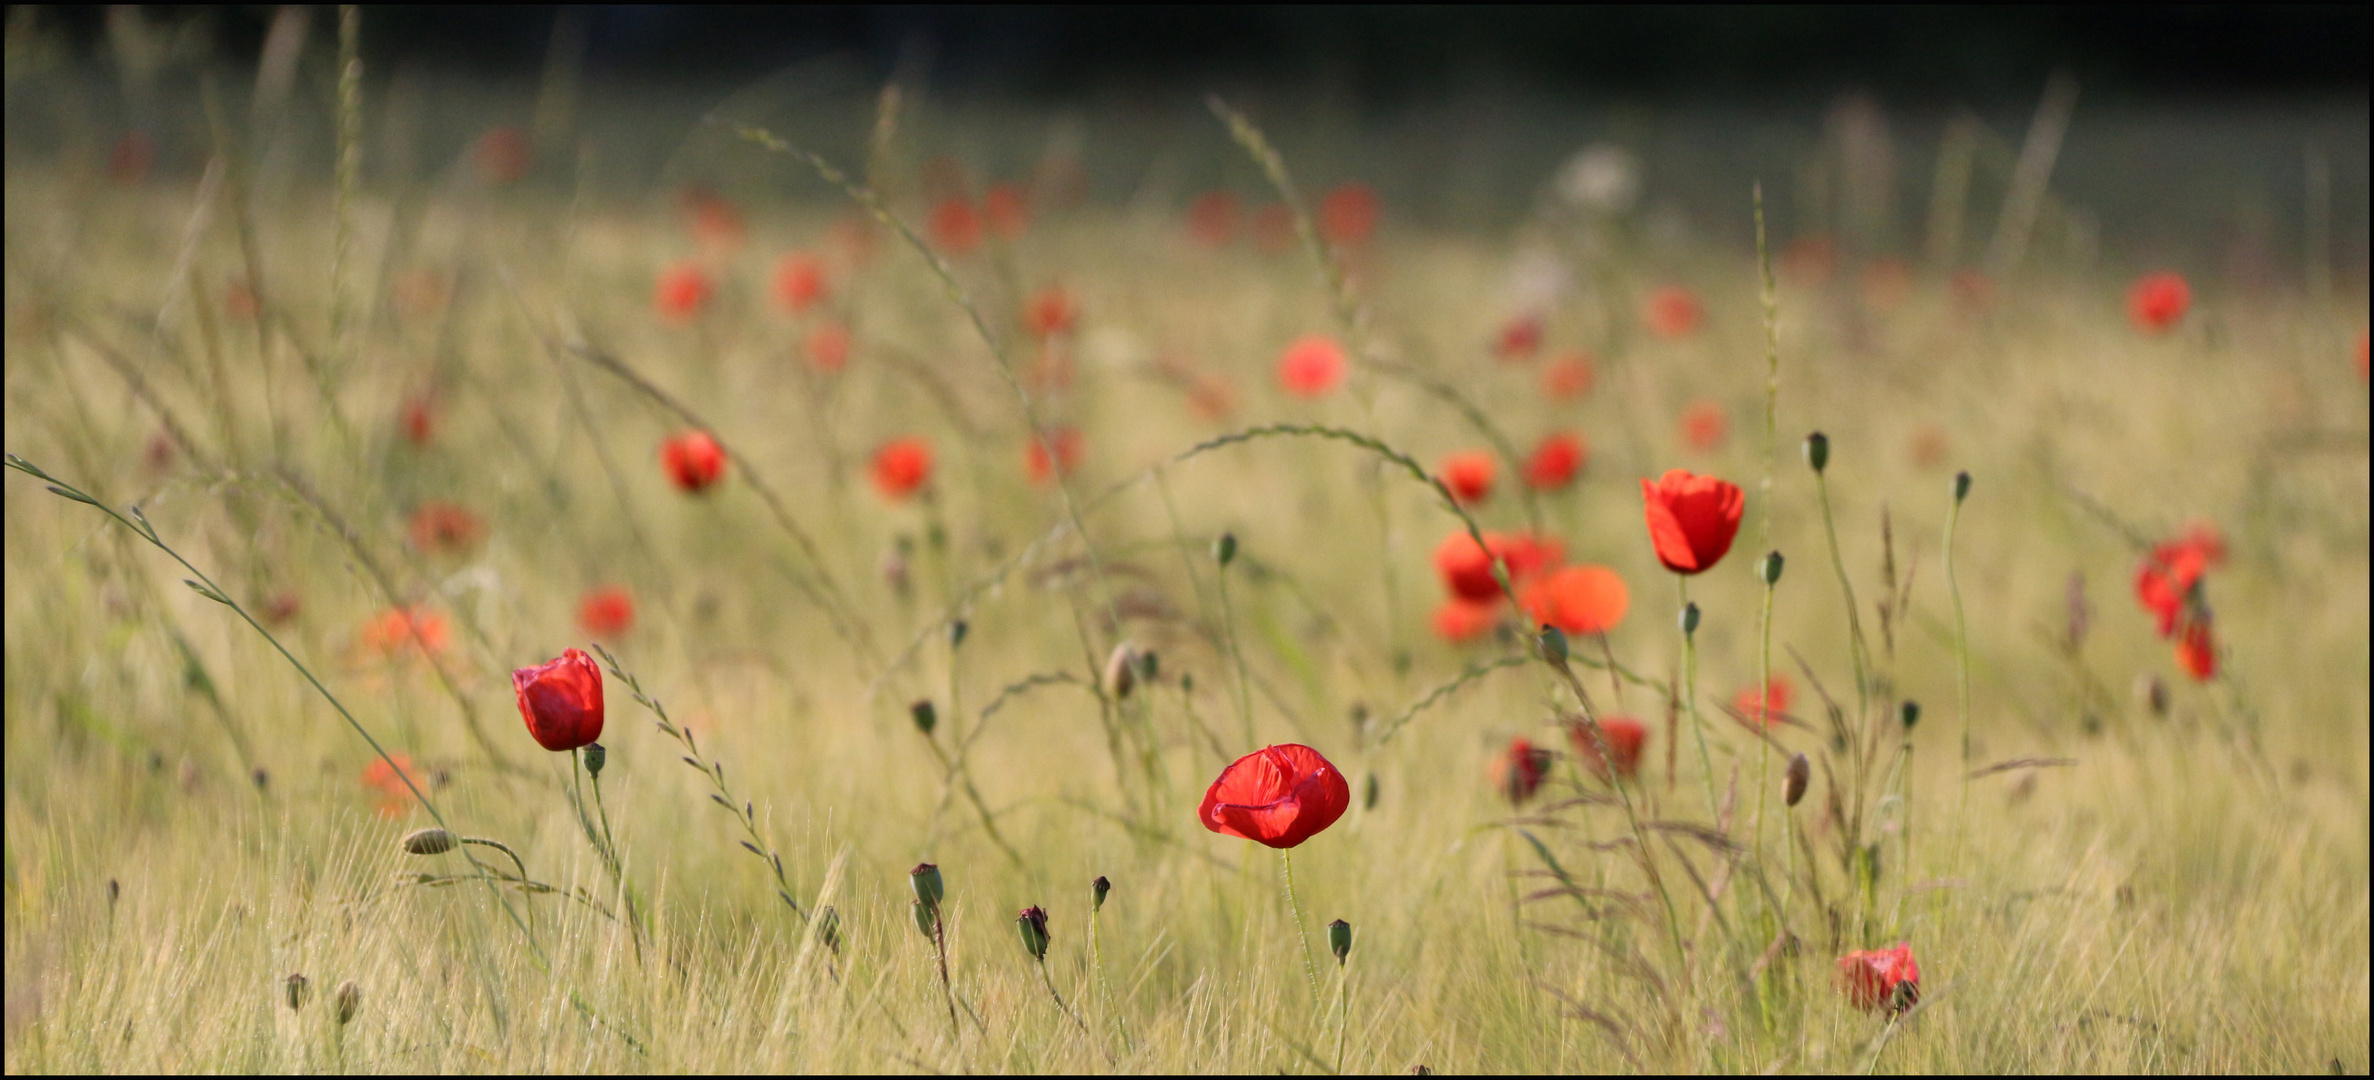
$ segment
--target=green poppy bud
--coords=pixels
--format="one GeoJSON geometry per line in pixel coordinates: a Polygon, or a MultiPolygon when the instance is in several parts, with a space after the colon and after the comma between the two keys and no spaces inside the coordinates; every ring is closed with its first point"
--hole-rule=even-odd
{"type": "Polygon", "coordinates": [[[966,637],[969,630],[969,624],[961,618],[951,621],[948,628],[949,643],[952,650],[961,646],[966,637]]]}
{"type": "Polygon", "coordinates": [[[1785,805],[1793,807],[1799,803],[1805,795],[1810,779],[1810,768],[1809,761],[1803,753],[1793,755],[1787,767],[1784,777],[1783,793],[1785,805]]]}
{"type": "Polygon", "coordinates": [[[1758,577],[1769,586],[1776,585],[1782,574],[1784,567],[1784,558],[1778,551],[1772,551],[1758,562],[1758,577]]]}
{"type": "Polygon", "coordinates": [[[1372,810],[1378,801],[1379,793],[1379,786],[1377,778],[1373,771],[1365,774],[1363,789],[1363,804],[1364,810],[1372,810]]]}
{"type": "Polygon", "coordinates": [[[1124,701],[1131,695],[1136,683],[1136,657],[1133,647],[1127,642],[1122,642],[1115,647],[1108,659],[1105,672],[1105,686],[1115,699],[1124,701]]]}
{"type": "Polygon", "coordinates": [[[1048,946],[1047,915],[1042,907],[1032,906],[1019,913],[1016,923],[1020,937],[1025,948],[1035,960],[1043,962],[1048,946]]]}
{"type": "Polygon", "coordinates": [[[920,933],[929,940],[935,936],[935,920],[932,911],[924,906],[921,901],[911,901],[911,911],[915,923],[920,933]]]}
{"type": "Polygon", "coordinates": [[[1901,723],[1909,731],[1918,724],[1921,708],[1917,702],[1907,700],[1902,703],[1900,713],[1901,723]]]}
{"type": "Polygon", "coordinates": [[[1156,679],[1159,671],[1158,655],[1154,651],[1149,650],[1139,653],[1138,660],[1140,681],[1151,683],[1156,679]]]}
{"type": "Polygon", "coordinates": [[[360,988],[354,981],[348,980],[341,983],[335,991],[335,1018],[340,1027],[350,1023],[359,1011],[362,995],[360,988]]]}
{"type": "Polygon", "coordinates": [[[1693,635],[1701,620],[1700,610],[1694,601],[1686,604],[1680,615],[1680,626],[1685,636],[1693,635]]]}
{"type": "Polygon", "coordinates": [[[1350,923],[1340,918],[1330,922],[1326,927],[1329,948],[1340,964],[1346,961],[1351,945],[1352,936],[1350,923]]]}
{"type": "Polygon", "coordinates": [[[1966,470],[1956,473],[1953,490],[1955,503],[1958,504],[1965,500],[1971,485],[1971,476],[1966,470]]]}
{"type": "Polygon", "coordinates": [[[590,776],[598,778],[606,763],[606,750],[600,743],[594,743],[587,746],[584,750],[584,759],[586,767],[590,776]]]}
{"type": "Polygon", "coordinates": [[[1100,911],[1111,888],[1109,880],[1104,876],[1098,875],[1091,884],[1093,910],[1100,911]]]}
{"type": "Polygon", "coordinates": [[[1541,653],[1552,665],[1563,669],[1567,664],[1569,652],[1566,634],[1557,626],[1545,624],[1540,627],[1538,637],[1541,653]]]}
{"type": "Polygon", "coordinates": [[[936,726],[936,708],[929,699],[918,699],[910,705],[910,715],[917,729],[927,737],[931,736],[936,726]]]}
{"type": "Polygon", "coordinates": [[[1823,433],[1817,431],[1806,437],[1803,448],[1806,461],[1816,473],[1824,472],[1829,456],[1829,441],[1823,433]]]}
{"type": "Polygon", "coordinates": [[[910,882],[917,901],[936,915],[940,903],[944,896],[944,884],[938,868],[935,864],[919,863],[910,872],[910,882]]]}
{"type": "Polygon", "coordinates": [[[1215,541],[1213,551],[1215,560],[1222,568],[1226,568],[1233,560],[1237,552],[1238,542],[1232,533],[1224,533],[1215,541]]]}

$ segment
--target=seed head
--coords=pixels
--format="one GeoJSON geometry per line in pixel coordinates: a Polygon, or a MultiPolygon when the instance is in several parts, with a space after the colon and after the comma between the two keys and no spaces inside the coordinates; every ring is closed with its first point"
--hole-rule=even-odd
{"type": "Polygon", "coordinates": [[[1099,875],[1091,882],[1092,902],[1092,910],[1099,912],[1111,888],[1109,880],[1105,876],[1099,875]]]}
{"type": "Polygon", "coordinates": [[[1694,601],[1686,604],[1680,615],[1680,626],[1685,636],[1693,635],[1701,620],[1700,610],[1694,601]]]}
{"type": "Polygon", "coordinates": [[[1786,806],[1793,807],[1799,803],[1805,795],[1810,779],[1810,765],[1804,753],[1797,753],[1791,759],[1785,772],[1783,790],[1784,802],[1786,806]]]}
{"type": "Polygon", "coordinates": [[[340,1027],[350,1023],[358,1012],[362,1001],[362,990],[353,980],[345,980],[335,990],[335,1018],[340,1027]]]}
{"type": "Polygon", "coordinates": [[[292,1011],[300,1010],[309,998],[310,983],[308,978],[302,973],[292,973],[284,978],[284,991],[287,1004],[292,1011]]]}
{"type": "Polygon", "coordinates": [[[606,750],[599,742],[588,745],[584,750],[584,759],[589,775],[597,779],[606,762],[606,750]]]}
{"type": "Polygon", "coordinates": [[[1769,586],[1776,585],[1782,574],[1784,566],[1783,556],[1777,551],[1771,551],[1758,563],[1758,577],[1769,586]]]}
{"type": "Polygon", "coordinates": [[[910,716],[918,731],[927,737],[931,736],[936,726],[936,708],[929,699],[918,699],[910,705],[910,716]]]}
{"type": "Polygon", "coordinates": [[[405,835],[399,843],[404,852],[415,855],[436,855],[452,850],[457,844],[452,833],[442,828],[430,827],[416,830],[405,835]]]}
{"type": "Polygon", "coordinates": [[[1340,965],[1346,961],[1352,942],[1351,924],[1340,918],[1330,922],[1326,928],[1329,947],[1340,965]]]}
{"type": "Polygon", "coordinates": [[[1026,950],[1035,960],[1043,962],[1048,947],[1047,914],[1042,907],[1034,906],[1021,910],[1016,920],[1019,935],[1026,950]]]}
{"type": "Polygon", "coordinates": [[[910,872],[910,882],[918,902],[935,916],[944,894],[944,884],[938,868],[935,864],[919,863],[910,872]]]}

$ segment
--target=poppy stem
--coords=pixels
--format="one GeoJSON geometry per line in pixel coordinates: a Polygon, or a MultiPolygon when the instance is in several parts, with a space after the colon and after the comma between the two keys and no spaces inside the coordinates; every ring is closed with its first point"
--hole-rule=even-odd
{"type": "Polygon", "coordinates": [[[1713,786],[1711,761],[1705,737],[1705,725],[1698,706],[1697,685],[1697,658],[1693,629],[1686,624],[1696,621],[1687,615],[1692,606],[1689,600],[1687,575],[1675,574],[1679,603],[1678,611],[1683,613],[1682,646],[1684,674],[1683,690],[1701,764],[1701,774],[1711,822],[1721,820],[1720,805],[1713,786]]]}
{"type": "Polygon", "coordinates": [[[945,929],[944,918],[936,907],[932,911],[933,933],[932,937],[939,978],[942,986],[953,1038],[961,1039],[961,1030],[956,1019],[954,999],[946,962],[945,929]]]}
{"type": "MultiPolygon", "coordinates": [[[[1762,730],[1760,734],[1768,734],[1774,720],[1775,709],[1771,681],[1771,631],[1773,600],[1776,582],[1766,581],[1760,615],[1759,706],[1755,718],[1762,730]]],[[[1761,865],[1764,859],[1764,808],[1773,796],[1770,783],[1771,740],[1761,736],[1758,740],[1759,752],[1759,770],[1753,831],[1757,862],[1761,865]]]]}
{"type": "Polygon", "coordinates": [[[1315,965],[1309,947],[1302,913],[1295,893],[1290,849],[1280,848],[1280,857],[1283,874],[1285,893],[1297,933],[1303,967],[1315,1007],[1322,1002],[1317,982],[1315,965]]]}
{"type": "Polygon", "coordinates": [[[1337,1075],[1342,1075],[1348,1025],[1348,968],[1339,960],[1339,993],[1338,1000],[1339,1028],[1334,1070],[1337,1075]]]}
{"type": "Polygon", "coordinates": [[[1818,496],[1827,538],[1829,553],[1846,602],[1850,633],[1850,657],[1854,667],[1858,708],[1855,722],[1863,724],[1869,711],[1869,695],[1867,643],[1860,625],[1857,602],[1851,582],[1843,563],[1828,492],[1825,472],[1816,471],[1815,476],[1818,496]]]}
{"type": "Polygon", "coordinates": [[[1957,578],[1954,543],[1963,499],[1962,492],[1967,490],[1964,482],[1959,482],[1945,523],[1943,563],[1954,615],[1954,644],[1956,661],[1957,699],[1961,722],[1961,774],[1963,778],[1956,824],[1955,867],[1961,867],[1962,835],[1966,833],[1972,756],[1969,658],[1966,620],[1957,578]]]}
{"type": "Polygon", "coordinates": [[[1243,733],[1243,749],[1248,752],[1258,747],[1255,737],[1253,718],[1250,710],[1247,671],[1234,621],[1232,601],[1228,586],[1228,569],[1222,564],[1217,575],[1223,614],[1223,625],[1227,637],[1236,685],[1236,702],[1243,733]]]}

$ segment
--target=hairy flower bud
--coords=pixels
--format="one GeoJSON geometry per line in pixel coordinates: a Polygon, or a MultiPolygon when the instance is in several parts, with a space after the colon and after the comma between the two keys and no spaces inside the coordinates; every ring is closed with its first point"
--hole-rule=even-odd
{"type": "Polygon", "coordinates": [[[1352,941],[1351,924],[1340,918],[1330,922],[1326,928],[1329,948],[1340,964],[1346,962],[1352,941]]]}
{"type": "Polygon", "coordinates": [[[1769,586],[1776,585],[1782,574],[1784,567],[1784,557],[1777,551],[1771,551],[1758,563],[1758,577],[1769,586]]]}
{"type": "Polygon", "coordinates": [[[1021,911],[1016,920],[1019,935],[1026,950],[1035,960],[1043,962],[1048,946],[1047,914],[1043,908],[1035,905],[1021,911]]]}
{"type": "Polygon", "coordinates": [[[1908,732],[1917,725],[1921,711],[1921,706],[1916,702],[1908,700],[1902,703],[1900,714],[1902,724],[1908,732]]]}
{"type": "Polygon", "coordinates": [[[1545,624],[1540,627],[1538,639],[1542,656],[1554,666],[1561,669],[1565,668],[1568,660],[1569,650],[1567,638],[1563,630],[1554,625],[1545,624]]]}
{"type": "Polygon", "coordinates": [[[1785,806],[1794,807],[1803,799],[1810,781],[1810,766],[1807,757],[1802,753],[1796,753],[1789,762],[1784,776],[1783,793],[1785,806]]]}
{"type": "Polygon", "coordinates": [[[456,839],[452,833],[442,828],[430,827],[416,830],[405,835],[400,842],[401,849],[412,855],[436,855],[452,850],[456,845],[456,839]]]}
{"type": "Polygon", "coordinates": [[[1829,441],[1826,435],[1817,431],[1806,437],[1803,448],[1806,461],[1816,473],[1821,473],[1825,470],[1829,455],[1829,441]]]}
{"type": "Polygon", "coordinates": [[[1213,551],[1216,562],[1224,569],[1232,562],[1237,552],[1238,542],[1232,533],[1224,533],[1215,541],[1213,551]]]}
{"type": "Polygon", "coordinates": [[[597,779],[606,764],[606,749],[597,742],[584,748],[584,759],[589,775],[597,779]]]}
{"type": "Polygon", "coordinates": [[[1105,876],[1099,875],[1091,882],[1092,900],[1092,910],[1099,911],[1106,899],[1111,887],[1109,880],[1105,876]]]}
{"type": "Polygon", "coordinates": [[[910,705],[910,716],[917,729],[927,737],[931,736],[936,726],[936,708],[929,699],[918,699],[910,705]]]}
{"type": "Polygon", "coordinates": [[[1685,636],[1693,635],[1701,620],[1700,610],[1694,601],[1686,604],[1680,615],[1680,626],[1685,636]]]}
{"type": "Polygon", "coordinates": [[[919,862],[910,872],[910,882],[918,902],[935,914],[944,895],[944,884],[937,865],[919,862]]]}
{"type": "Polygon", "coordinates": [[[1957,505],[1965,500],[1970,489],[1972,480],[1970,475],[1966,470],[1956,473],[1953,489],[1954,500],[1957,505]]]}

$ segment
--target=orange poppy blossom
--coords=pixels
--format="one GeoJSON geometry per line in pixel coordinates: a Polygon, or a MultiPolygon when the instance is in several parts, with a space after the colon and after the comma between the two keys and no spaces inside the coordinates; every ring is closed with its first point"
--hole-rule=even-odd
{"type": "Polygon", "coordinates": [[[1502,596],[1491,568],[1498,561],[1506,570],[1512,586],[1520,589],[1537,574],[1560,565],[1564,557],[1563,547],[1553,538],[1537,537],[1529,533],[1506,534],[1485,531],[1481,547],[1465,529],[1455,529],[1439,543],[1432,560],[1448,592],[1461,600],[1494,603],[1502,596]]]}
{"type": "Polygon", "coordinates": [[[1075,471],[1082,457],[1082,432],[1077,428],[1068,425],[1047,429],[1044,440],[1032,437],[1025,444],[1025,472],[1034,486],[1046,486],[1057,476],[1068,477],[1075,471]],[[1049,444],[1054,448],[1052,462],[1049,456],[1049,444]]]}
{"type": "Polygon", "coordinates": [[[679,262],[662,273],[655,284],[654,307],[664,322],[681,325],[690,321],[706,306],[714,292],[714,284],[702,268],[691,262],[679,262]]]}
{"type": "Polygon", "coordinates": [[[1851,951],[1837,962],[1840,987],[1851,1005],[1866,1012],[1900,1013],[1918,1002],[1920,971],[1907,942],[1888,949],[1851,951]]]}
{"type": "Polygon", "coordinates": [[[579,608],[578,625],[589,637],[615,640],[632,629],[635,613],[631,594],[625,587],[609,586],[591,590],[584,595],[579,608]]]}
{"type": "Polygon", "coordinates": [[[1526,483],[1535,490],[1546,491],[1560,490],[1570,486],[1588,460],[1588,443],[1580,434],[1572,432],[1555,432],[1543,438],[1526,461],[1524,471],[1526,483]]]}
{"type": "Polygon", "coordinates": [[[1540,574],[1520,590],[1519,598],[1534,626],[1552,625],[1571,635],[1603,634],[1619,625],[1629,608],[1629,593],[1622,578],[1605,566],[1582,565],[1558,568],[1540,574]]]}
{"type": "Polygon", "coordinates": [[[1719,403],[1705,398],[1690,403],[1682,413],[1680,424],[1683,442],[1695,451],[1710,451],[1719,448],[1727,436],[1729,427],[1727,413],[1719,403]]]}
{"type": "Polygon", "coordinates": [[[1310,334],[1295,340],[1283,351],[1277,364],[1276,376],[1280,385],[1290,393],[1300,397],[1314,399],[1326,396],[1342,383],[1349,365],[1344,352],[1332,337],[1323,334],[1310,334]]]}
{"type": "Polygon", "coordinates": [[[432,501],[419,505],[409,524],[409,537],[413,546],[420,551],[439,554],[463,554],[475,547],[485,535],[485,526],[479,518],[466,509],[451,503],[432,501]]]}
{"type": "Polygon", "coordinates": [[[2189,285],[2181,275],[2171,271],[2158,271],[2139,278],[2129,289],[2127,301],[2130,319],[2138,330],[2148,334],[2164,333],[2180,321],[2189,309],[2192,297],[2189,285]]]}
{"type": "Polygon", "coordinates": [[[1076,324],[1079,312],[1078,304],[1070,292],[1060,286],[1049,286],[1035,294],[1024,308],[1023,325],[1034,338],[1045,339],[1069,332],[1076,324]]]}
{"type": "Polygon", "coordinates": [[[2179,665],[2196,681],[2206,682],[2215,677],[2218,669],[2218,658],[2210,619],[2204,614],[2187,620],[2177,639],[2175,650],[2179,665]]]}
{"type": "Polygon", "coordinates": [[[1703,319],[1703,310],[1695,294],[1685,287],[1670,285],[1655,290],[1649,295],[1644,308],[1644,322],[1654,335],[1671,340],[1688,337],[1696,331],[1703,319]]]}
{"type": "Polygon", "coordinates": [[[393,819],[401,816],[412,797],[413,785],[418,785],[422,779],[414,770],[413,762],[408,754],[394,753],[383,757],[374,757],[365,767],[361,775],[361,783],[378,795],[374,811],[381,818],[393,819]]]}
{"type": "Polygon", "coordinates": [[[358,641],[368,651],[390,658],[410,654],[408,650],[432,654],[444,651],[448,638],[447,624],[441,615],[415,607],[396,607],[384,611],[365,624],[358,641]]]}
{"type": "Polygon", "coordinates": [[[1496,478],[1497,462],[1487,451],[1463,451],[1446,456],[1438,467],[1438,477],[1457,502],[1464,506],[1478,506],[1490,496],[1496,478]]]}
{"type": "Polygon", "coordinates": [[[1785,677],[1774,676],[1767,684],[1763,693],[1759,694],[1755,687],[1744,688],[1735,695],[1733,706],[1743,720],[1770,728],[1781,722],[1781,718],[1787,715],[1793,694],[1793,687],[1785,677]]]}
{"type": "Polygon", "coordinates": [[[1499,607],[1491,602],[1469,600],[1454,596],[1443,601],[1432,615],[1432,627],[1437,636],[1453,644],[1469,642],[1488,634],[1499,621],[1499,607]]]}
{"type": "Polygon", "coordinates": [[[793,314],[802,313],[826,297],[828,290],[827,268],[821,259],[811,254],[795,251],[785,254],[778,263],[773,276],[773,292],[778,301],[793,314]]]}
{"type": "Polygon", "coordinates": [[[1595,380],[1590,354],[1578,350],[1564,354],[1544,368],[1542,378],[1543,392],[1550,400],[1563,402],[1580,399],[1589,395],[1595,380]]]}
{"type": "Polygon", "coordinates": [[[934,246],[951,257],[963,257],[978,249],[983,238],[983,227],[980,216],[969,202],[960,195],[950,195],[940,201],[930,214],[929,229],[934,246]]]}
{"type": "Polygon", "coordinates": [[[697,494],[712,486],[722,475],[726,460],[722,446],[706,431],[692,430],[672,435],[662,443],[661,462],[672,483],[684,492],[697,494]]]}
{"type": "Polygon", "coordinates": [[[871,462],[871,479],[877,490],[884,498],[894,501],[904,500],[929,483],[933,462],[933,452],[929,442],[918,436],[908,436],[889,441],[878,449],[871,462]]]}

